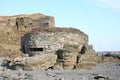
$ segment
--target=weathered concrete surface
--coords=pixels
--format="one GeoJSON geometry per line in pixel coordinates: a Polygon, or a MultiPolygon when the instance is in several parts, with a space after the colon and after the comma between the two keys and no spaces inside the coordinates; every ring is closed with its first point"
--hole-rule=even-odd
{"type": "Polygon", "coordinates": [[[88,43],[88,36],[82,32],[76,29],[70,28],[36,28],[34,29],[29,33],[24,36],[22,41],[22,45],[24,49],[23,50],[30,55],[36,54],[36,53],[40,54],[42,53],[46,53],[50,51],[56,52],[58,50],[63,50],[64,44],[74,45],[78,45],[79,47],[79,49],[80,51],[83,45],[87,45],[88,43]],[[31,52],[30,48],[33,49],[33,48],[40,49],[44,49],[41,51],[34,51],[32,50],[31,52]]]}
{"type": "Polygon", "coordinates": [[[88,45],[88,36],[84,33],[76,29],[70,28],[36,28],[31,31],[31,32],[26,34],[22,39],[22,48],[23,52],[24,52],[30,56],[45,54],[53,53],[57,55],[57,61],[53,67],[55,69],[81,69],[85,67],[79,67],[82,65],[86,65],[85,69],[90,68],[94,68],[98,61],[98,56],[94,50],[92,45],[88,45]]]}

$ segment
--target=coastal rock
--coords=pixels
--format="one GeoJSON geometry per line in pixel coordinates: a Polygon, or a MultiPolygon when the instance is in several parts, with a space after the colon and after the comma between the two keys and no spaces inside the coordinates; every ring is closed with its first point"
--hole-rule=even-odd
{"type": "Polygon", "coordinates": [[[57,55],[53,54],[42,54],[44,55],[39,55],[32,57],[19,57],[12,59],[8,58],[7,60],[9,64],[10,67],[17,70],[35,70],[39,69],[44,70],[49,68],[50,67],[54,66],[55,62],[56,64],[57,55]]]}

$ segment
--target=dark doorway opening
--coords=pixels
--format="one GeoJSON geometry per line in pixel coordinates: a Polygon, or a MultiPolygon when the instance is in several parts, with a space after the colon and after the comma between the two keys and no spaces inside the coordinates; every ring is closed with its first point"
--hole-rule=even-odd
{"type": "Polygon", "coordinates": [[[30,51],[43,51],[43,48],[30,48],[30,51]]]}
{"type": "Polygon", "coordinates": [[[63,59],[63,50],[59,50],[61,49],[57,50],[55,54],[57,54],[58,59],[63,59]]]}
{"type": "Polygon", "coordinates": [[[85,54],[87,49],[85,46],[83,46],[80,52],[80,54],[85,54]]]}
{"type": "Polygon", "coordinates": [[[82,54],[85,54],[87,49],[86,46],[82,46],[82,47],[78,55],[77,54],[77,58],[76,63],[79,63],[80,62],[80,58],[82,54]]]}

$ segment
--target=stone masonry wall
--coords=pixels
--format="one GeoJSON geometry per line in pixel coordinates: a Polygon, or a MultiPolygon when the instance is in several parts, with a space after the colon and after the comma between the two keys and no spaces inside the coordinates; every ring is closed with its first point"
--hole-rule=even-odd
{"type": "MultiPolygon", "coordinates": [[[[47,52],[51,51],[55,53],[55,51],[56,51],[60,49],[63,49],[64,44],[77,45],[79,45],[79,49],[81,50],[81,47],[86,44],[88,43],[87,35],[80,34],[73,32],[75,33],[69,32],[50,32],[44,31],[46,32],[38,32],[37,34],[35,33],[32,34],[32,33],[26,35],[25,38],[24,37],[22,44],[23,42],[22,46],[24,46],[24,50],[26,54],[27,53],[31,55],[37,53],[49,53],[47,52]],[[30,51],[30,48],[43,48],[43,51],[30,51]]],[[[60,29],[58,28],[57,28],[58,30],[60,29]]]]}

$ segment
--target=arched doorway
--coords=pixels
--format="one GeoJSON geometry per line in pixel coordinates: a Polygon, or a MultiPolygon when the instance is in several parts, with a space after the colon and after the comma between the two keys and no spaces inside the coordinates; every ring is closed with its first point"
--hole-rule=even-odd
{"type": "Polygon", "coordinates": [[[81,54],[85,54],[87,49],[86,46],[82,46],[80,53],[81,54]]]}
{"type": "Polygon", "coordinates": [[[79,63],[80,61],[80,59],[81,55],[85,54],[87,50],[87,49],[85,45],[83,45],[77,57],[77,59],[76,63],[79,63]]]}

